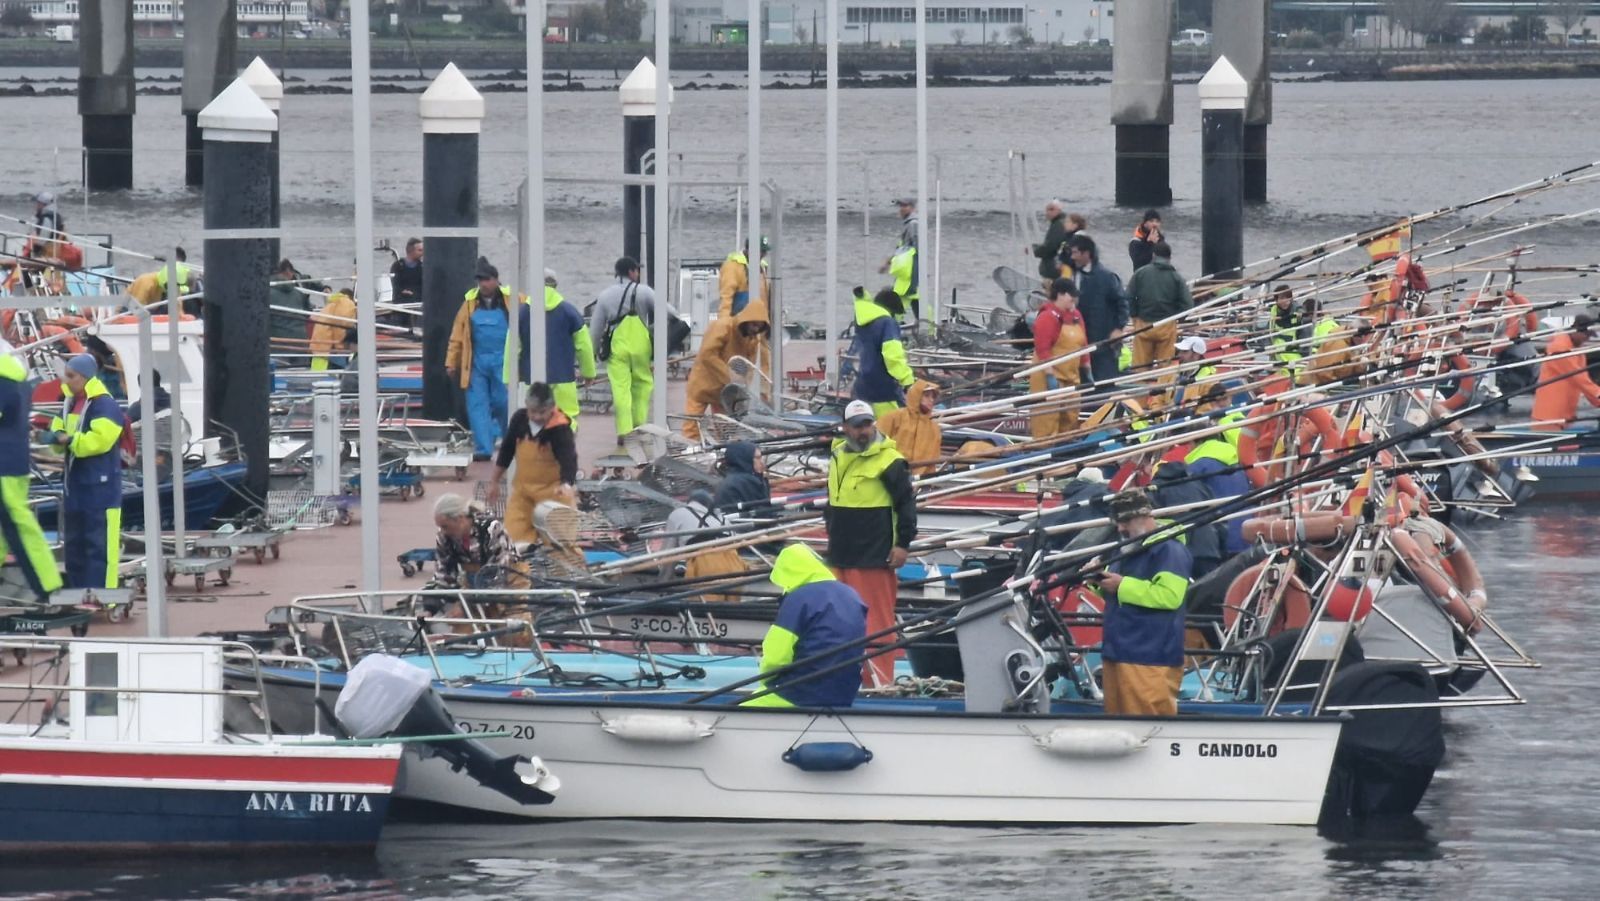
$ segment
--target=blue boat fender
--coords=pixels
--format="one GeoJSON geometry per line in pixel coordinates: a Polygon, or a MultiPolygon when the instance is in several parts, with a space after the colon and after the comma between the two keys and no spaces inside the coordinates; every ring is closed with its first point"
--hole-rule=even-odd
{"type": "Polygon", "coordinates": [[[793,745],[783,753],[782,760],[806,772],[836,772],[853,770],[874,758],[872,752],[863,746],[850,742],[811,742],[793,745]]]}

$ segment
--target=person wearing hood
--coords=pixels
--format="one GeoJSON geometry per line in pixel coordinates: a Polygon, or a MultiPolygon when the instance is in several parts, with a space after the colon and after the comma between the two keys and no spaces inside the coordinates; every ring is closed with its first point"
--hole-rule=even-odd
{"type": "Polygon", "coordinates": [[[763,681],[767,694],[744,702],[744,706],[775,707],[850,707],[863,680],[861,668],[839,665],[858,657],[861,646],[841,647],[862,640],[868,632],[868,607],[850,585],[839,581],[813,549],[803,544],[791,544],[777,555],[770,579],[784,592],[775,621],[764,636],[760,666],[762,674],[788,669],[763,681]],[[841,648],[835,653],[819,657],[834,648],[841,648]]]}
{"type": "Polygon", "coordinates": [[[62,579],[52,550],[29,504],[31,477],[29,440],[31,397],[25,368],[17,357],[7,350],[0,352],[0,560],[9,552],[13,557],[39,603],[47,602],[50,594],[62,586],[62,579]]]}
{"type": "MultiPolygon", "coordinates": [[[[1034,347],[1033,364],[1055,361],[1052,366],[1030,374],[1029,391],[1034,394],[1080,385],[1091,364],[1088,355],[1080,355],[1076,359],[1060,360],[1087,347],[1084,319],[1077,309],[1077,289],[1069,278],[1058,278],[1051,283],[1048,302],[1041,308],[1033,326],[1034,347]]],[[[1072,431],[1079,426],[1079,409],[1076,397],[1050,398],[1039,405],[1045,410],[1030,414],[1030,429],[1033,438],[1040,439],[1072,431]]]]}
{"type": "Polygon", "coordinates": [[[576,485],[578,464],[574,435],[570,422],[557,406],[550,386],[535,382],[527,390],[524,408],[513,414],[497,454],[486,498],[491,506],[498,503],[507,471],[515,460],[516,472],[505,508],[504,527],[513,541],[521,543],[538,542],[539,536],[534,517],[538,505],[545,501],[556,501],[571,507],[577,507],[576,485]]]}
{"type": "MultiPolygon", "coordinates": [[[[557,406],[576,430],[580,410],[578,383],[595,379],[597,372],[592,338],[581,312],[558,292],[557,276],[551,269],[544,269],[545,342],[546,380],[554,396],[557,406]]],[[[520,383],[531,383],[530,349],[526,340],[531,324],[531,299],[524,297],[519,313],[517,329],[519,338],[518,369],[520,383]]],[[[513,381],[507,373],[506,382],[513,381]]]]}
{"type": "Polygon", "coordinates": [[[92,356],[80,353],[69,360],[61,382],[66,396],[63,415],[52,420],[46,443],[65,458],[63,509],[66,585],[75,588],[117,588],[119,576],[122,505],[122,440],[126,421],[124,413],[98,377],[98,366],[92,356]]]}
{"type": "Polygon", "coordinates": [[[942,453],[942,427],[931,415],[940,401],[940,387],[934,383],[918,379],[907,393],[907,405],[886,414],[879,419],[878,428],[888,439],[892,440],[908,460],[920,464],[913,469],[913,474],[920,476],[931,474],[937,467],[936,461],[942,453]]]}
{"type": "Polygon", "coordinates": [[[751,442],[737,441],[724,447],[720,467],[722,477],[712,501],[712,507],[720,513],[729,514],[760,515],[770,511],[771,499],[771,488],[765,473],[765,462],[758,446],[751,442]]]}
{"type": "MultiPolygon", "coordinates": [[[[917,535],[917,503],[908,464],[894,442],[879,433],[871,405],[858,399],[846,405],[841,437],[832,442],[828,476],[828,505],[823,513],[828,537],[827,558],[839,579],[854,588],[868,604],[868,628],[875,633],[894,627],[898,591],[898,570],[908,559],[910,545],[917,535]]],[[[893,683],[894,660],[901,654],[897,651],[876,656],[866,663],[863,677],[878,687],[893,683]]]]}
{"type": "Polygon", "coordinates": [[[854,398],[869,403],[876,418],[904,405],[905,389],[914,383],[915,377],[908,363],[897,318],[905,312],[901,296],[891,289],[880,290],[874,298],[868,298],[863,288],[857,287],[854,292],[854,318],[855,336],[851,348],[858,361],[858,371],[853,387],[854,398]]]}
{"type": "Polygon", "coordinates": [[[732,359],[742,357],[758,369],[763,368],[770,353],[767,342],[770,334],[768,306],[763,297],[749,301],[737,315],[715,319],[706,331],[689,377],[686,389],[684,436],[691,441],[700,441],[700,418],[708,409],[717,413],[724,412],[721,405],[723,388],[737,380],[732,368],[732,359]]]}
{"type": "MultiPolygon", "coordinates": [[[[692,493],[687,503],[673,510],[668,516],[664,527],[667,534],[663,541],[663,549],[685,548],[726,537],[728,532],[723,530],[727,523],[715,508],[712,495],[702,488],[692,493]]],[[[723,547],[702,550],[673,565],[669,574],[691,581],[719,576],[730,576],[744,574],[748,569],[736,548],[723,547]]],[[[736,594],[708,593],[698,596],[703,600],[715,602],[734,602],[742,599],[736,594]]]]}
{"type": "Polygon", "coordinates": [[[1140,223],[1134,230],[1132,239],[1129,244],[1128,252],[1134,273],[1153,262],[1155,244],[1164,240],[1161,215],[1156,209],[1148,209],[1144,214],[1140,223]]]}
{"type": "MultiPolygon", "coordinates": [[[[718,320],[730,319],[738,315],[751,300],[750,291],[750,268],[747,255],[749,245],[747,241],[744,249],[730,253],[719,269],[719,295],[718,320]]],[[[761,284],[758,298],[764,302],[770,295],[770,282],[766,257],[771,244],[765,236],[760,239],[760,255],[761,284]]]]}
{"type": "MultiPolygon", "coordinates": [[[[1158,463],[1148,489],[1157,508],[1164,508],[1213,501],[1214,496],[1204,481],[1181,460],[1165,460],[1158,463]]],[[[1215,569],[1225,557],[1226,528],[1223,523],[1208,522],[1192,525],[1184,530],[1184,538],[1192,560],[1192,577],[1197,580],[1215,569]]]]}
{"type": "Polygon", "coordinates": [[[499,283],[498,270],[485,259],[479,258],[476,269],[477,286],[467,291],[452,327],[445,363],[446,372],[465,390],[468,418],[474,441],[474,461],[489,460],[503,433],[507,417],[507,397],[505,373],[505,349],[508,339],[512,291],[499,283]]]}

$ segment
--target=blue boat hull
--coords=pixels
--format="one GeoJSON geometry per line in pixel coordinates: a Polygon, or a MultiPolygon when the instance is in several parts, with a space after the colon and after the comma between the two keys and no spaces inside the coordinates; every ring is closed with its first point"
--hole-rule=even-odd
{"type": "MultiPolygon", "coordinates": [[[[210,466],[186,472],[184,478],[185,521],[188,528],[205,528],[227,503],[239,497],[247,467],[243,463],[233,462],[210,466]]],[[[131,485],[125,490],[123,502],[123,527],[126,532],[143,528],[145,519],[144,496],[141,488],[131,485]]],[[[161,527],[170,530],[174,525],[171,481],[160,485],[161,527]]],[[[36,508],[36,515],[45,530],[53,530],[58,520],[58,503],[50,499],[36,508]]]]}

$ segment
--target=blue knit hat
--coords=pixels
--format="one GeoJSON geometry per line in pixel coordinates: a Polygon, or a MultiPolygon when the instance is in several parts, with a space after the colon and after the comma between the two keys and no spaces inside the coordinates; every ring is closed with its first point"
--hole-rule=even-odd
{"type": "Polygon", "coordinates": [[[94,357],[86,353],[82,353],[74,356],[68,360],[67,365],[68,369],[79,374],[87,379],[96,377],[98,373],[98,365],[94,357]]]}

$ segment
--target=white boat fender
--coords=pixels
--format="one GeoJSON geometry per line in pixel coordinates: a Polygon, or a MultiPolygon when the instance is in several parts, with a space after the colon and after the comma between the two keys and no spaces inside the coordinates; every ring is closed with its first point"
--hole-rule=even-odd
{"type": "Polygon", "coordinates": [[[689,716],[662,714],[626,714],[608,719],[596,713],[602,730],[623,740],[630,741],[666,744],[683,744],[695,742],[712,736],[721,717],[709,722],[689,716]]]}
{"type": "Polygon", "coordinates": [[[1043,734],[1036,734],[1023,727],[1022,731],[1033,739],[1037,747],[1046,752],[1058,756],[1087,759],[1107,759],[1128,756],[1146,748],[1152,738],[1160,732],[1159,726],[1141,736],[1119,729],[1091,727],[1061,726],[1043,734]]]}
{"type": "Polygon", "coordinates": [[[873,759],[872,751],[854,742],[809,742],[792,746],[783,753],[782,760],[804,771],[811,772],[835,772],[852,770],[873,759]]]}

